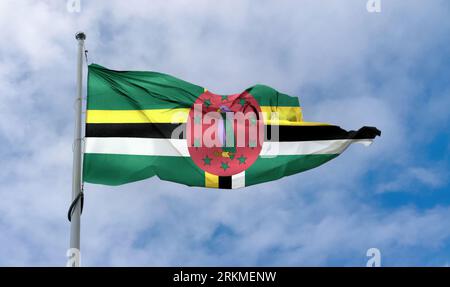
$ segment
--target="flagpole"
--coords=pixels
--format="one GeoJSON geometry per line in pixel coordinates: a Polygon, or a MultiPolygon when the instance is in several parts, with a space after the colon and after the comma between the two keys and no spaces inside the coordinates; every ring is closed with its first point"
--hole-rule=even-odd
{"type": "Polygon", "coordinates": [[[78,43],[77,68],[77,93],[75,105],[75,125],[73,149],[73,166],[72,189],[72,202],[76,202],[73,208],[71,216],[70,245],[69,251],[67,255],[70,256],[68,263],[68,266],[76,267],[80,266],[80,226],[81,204],[80,196],[82,196],[81,167],[81,157],[82,153],[81,148],[81,141],[82,139],[81,134],[82,112],[82,85],[83,75],[82,71],[84,46],[84,40],[86,39],[86,35],[82,32],[78,32],[75,37],[78,43]]]}

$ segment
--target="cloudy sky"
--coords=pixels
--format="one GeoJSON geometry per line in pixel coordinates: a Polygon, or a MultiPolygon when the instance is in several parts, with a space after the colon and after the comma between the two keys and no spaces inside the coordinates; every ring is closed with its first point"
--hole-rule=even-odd
{"type": "Polygon", "coordinates": [[[1,0],[0,7],[0,168],[0,266],[64,266],[69,240],[69,224],[65,214],[70,203],[76,60],[75,32],[82,30],[87,34],[88,61],[121,70],[153,70],[168,73],[205,87],[218,94],[236,93],[256,83],[262,83],[300,98],[306,120],[330,122],[351,130],[369,124],[382,130],[382,135],[368,148],[358,145],[350,147],[343,155],[319,168],[273,182],[233,191],[184,187],[155,178],[118,187],[111,187],[87,184],[82,225],[82,264],[86,266],[189,266],[193,265],[212,266],[366,266],[366,250],[372,247],[380,249],[383,266],[447,266],[450,262],[450,129],[449,0],[416,1],[381,0],[381,13],[367,13],[366,0],[254,1],[81,1],[81,11],[68,11],[66,1],[1,0]]]}

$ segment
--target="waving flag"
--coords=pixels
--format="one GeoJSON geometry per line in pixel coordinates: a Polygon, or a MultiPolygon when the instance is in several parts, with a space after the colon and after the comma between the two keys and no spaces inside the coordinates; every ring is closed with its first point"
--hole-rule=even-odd
{"type": "Polygon", "coordinates": [[[239,188],[277,179],[316,167],[338,156],[352,143],[358,142],[368,145],[381,132],[373,127],[364,127],[356,131],[346,131],[335,125],[303,121],[298,98],[282,94],[267,86],[257,85],[247,89],[242,93],[230,95],[217,95],[202,87],[189,83],[168,75],[154,72],[114,71],[94,64],[89,66],[85,146],[83,166],[83,181],[93,183],[111,185],[119,185],[157,176],[161,179],[191,186],[218,188],[239,188]]]}

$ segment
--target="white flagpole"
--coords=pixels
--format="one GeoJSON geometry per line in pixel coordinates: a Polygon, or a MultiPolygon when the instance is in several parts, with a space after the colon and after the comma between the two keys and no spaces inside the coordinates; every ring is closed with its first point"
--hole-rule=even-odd
{"type": "Polygon", "coordinates": [[[67,254],[69,258],[66,266],[76,267],[80,266],[80,225],[81,205],[81,201],[79,197],[82,192],[81,171],[81,157],[82,153],[81,148],[81,143],[82,139],[81,134],[82,112],[82,85],[83,75],[82,71],[84,46],[84,40],[86,39],[86,35],[82,32],[78,32],[75,37],[78,42],[77,74],[77,94],[75,106],[76,113],[75,116],[75,126],[73,152],[73,167],[72,190],[72,201],[78,200],[77,201],[73,208],[71,216],[70,244],[70,248],[67,254]]]}

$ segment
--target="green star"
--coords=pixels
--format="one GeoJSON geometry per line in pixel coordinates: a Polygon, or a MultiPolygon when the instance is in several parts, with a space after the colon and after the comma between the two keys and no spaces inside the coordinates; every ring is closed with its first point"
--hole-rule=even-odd
{"type": "Polygon", "coordinates": [[[202,117],[200,116],[195,116],[194,119],[194,123],[197,124],[201,124],[202,117]]]}
{"type": "Polygon", "coordinates": [[[211,101],[208,99],[204,101],[205,106],[206,106],[208,109],[211,104],[211,101]]]}
{"type": "Polygon", "coordinates": [[[225,172],[229,167],[228,163],[224,162],[221,163],[221,168],[224,169],[225,172]]]}
{"type": "Polygon", "coordinates": [[[223,101],[227,100],[227,96],[226,95],[222,95],[224,96],[221,96],[222,100],[223,101]]]}
{"type": "Polygon", "coordinates": [[[245,164],[246,163],[246,159],[248,159],[242,155],[238,158],[237,159],[239,160],[239,164],[245,164]]]}
{"type": "Polygon", "coordinates": [[[204,165],[211,165],[212,158],[209,158],[206,154],[206,156],[204,159],[203,157],[204,165]]]}
{"type": "Polygon", "coordinates": [[[239,100],[239,104],[242,106],[244,106],[246,102],[246,100],[242,98],[239,100]]]}
{"type": "Polygon", "coordinates": [[[201,146],[200,139],[199,138],[195,138],[194,141],[194,147],[200,147],[201,146]]]}

